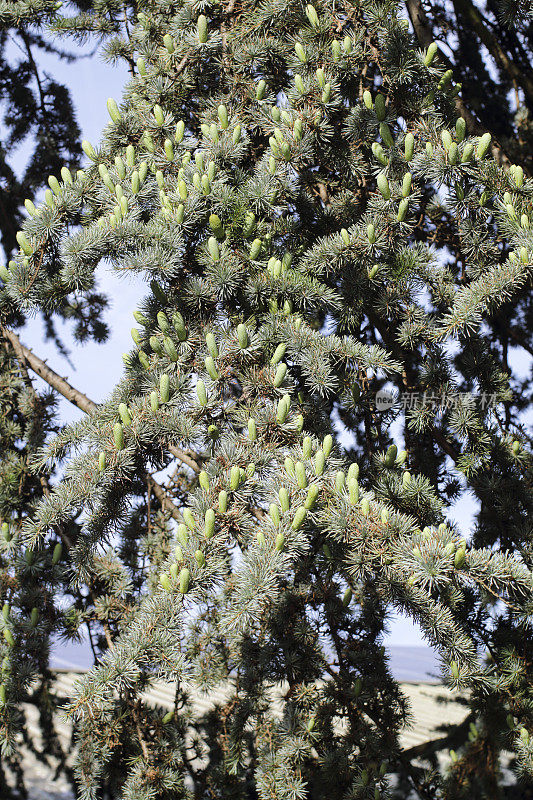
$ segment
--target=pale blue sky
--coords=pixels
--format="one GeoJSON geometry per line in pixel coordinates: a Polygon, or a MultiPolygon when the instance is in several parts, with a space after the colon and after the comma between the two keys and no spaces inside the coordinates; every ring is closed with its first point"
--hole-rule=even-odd
{"type": "MultiPolygon", "coordinates": [[[[110,339],[103,345],[91,343],[79,347],[68,335],[68,326],[59,325],[59,329],[70,350],[75,369],[71,368],[65,359],[59,355],[53,344],[44,342],[42,326],[38,320],[31,320],[21,332],[22,341],[48,361],[49,365],[96,402],[104,400],[123,372],[122,353],[130,350],[132,345],[130,330],[134,323],[132,312],[145,291],[144,283],[101,270],[99,287],[109,296],[111,303],[106,315],[111,331],[110,339]]],[[[96,56],[67,65],[44,53],[38,60],[42,69],[47,69],[60,80],[66,82],[72,92],[83,137],[94,143],[98,142],[102,130],[109,120],[105,101],[111,96],[119,100],[127,74],[123,66],[113,67],[103,64],[96,56]]],[[[408,619],[396,619],[386,640],[389,645],[415,645],[423,643],[418,629],[408,619]]],[[[473,499],[467,495],[454,507],[453,516],[465,533],[469,530],[474,511],[473,499]]],[[[65,422],[76,420],[82,413],[62,399],[60,406],[61,419],[65,422]]],[[[23,164],[27,148],[24,144],[19,151],[19,163],[23,164]]],[[[525,362],[520,361],[521,371],[526,368],[525,362]]]]}

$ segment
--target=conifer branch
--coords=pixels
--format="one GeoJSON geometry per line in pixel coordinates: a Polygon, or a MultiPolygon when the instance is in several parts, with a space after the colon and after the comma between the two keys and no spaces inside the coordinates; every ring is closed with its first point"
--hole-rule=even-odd
{"type": "MultiPolygon", "coordinates": [[[[4,337],[9,341],[22,364],[28,364],[34,372],[53,388],[73,404],[89,415],[95,412],[98,408],[97,404],[70,384],[53,370],[41,359],[28,348],[22,344],[19,338],[15,333],[2,325],[1,330],[4,337]]],[[[174,519],[181,521],[181,515],[177,507],[172,502],[163,488],[152,477],[148,476],[150,486],[164,509],[168,511],[174,519]]],[[[179,448],[169,445],[170,452],[185,464],[198,473],[200,468],[197,462],[179,448]]]]}
{"type": "MultiPolygon", "coordinates": [[[[421,0],[405,0],[406,7],[419,43],[426,48],[434,41],[434,32],[423,7],[421,0]]],[[[481,136],[486,132],[486,128],[473,113],[464,101],[463,97],[458,95],[454,101],[458,114],[464,118],[471,134],[481,136]]],[[[508,156],[501,145],[493,141],[492,150],[495,158],[500,159],[505,163],[509,161],[508,156]]],[[[454,69],[454,65],[440,46],[438,52],[440,60],[447,69],[454,69]]]]}
{"type": "MultiPolygon", "coordinates": [[[[88,414],[94,413],[99,406],[88,397],[74,387],[52,369],[31,350],[22,344],[19,338],[15,333],[2,325],[1,330],[3,335],[11,344],[19,359],[22,364],[27,363],[36,374],[78,408],[88,414]]],[[[169,445],[169,451],[177,458],[189,467],[196,473],[200,472],[201,468],[197,460],[174,445],[169,445]]],[[[152,480],[153,484],[157,486],[156,482],[152,480]]]]}
{"type": "Polygon", "coordinates": [[[143,755],[145,759],[149,764],[150,760],[150,753],[146,742],[142,730],[139,712],[140,702],[130,699],[129,703],[132,711],[132,717],[134,721],[137,734],[143,755]]]}

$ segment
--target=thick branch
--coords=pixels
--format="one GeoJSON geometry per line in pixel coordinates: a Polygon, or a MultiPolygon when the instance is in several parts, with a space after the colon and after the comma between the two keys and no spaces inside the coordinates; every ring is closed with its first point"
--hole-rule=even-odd
{"type": "Polygon", "coordinates": [[[450,458],[457,464],[460,455],[439,429],[435,427],[430,428],[430,433],[435,441],[450,458]]]}
{"type": "Polygon", "coordinates": [[[3,326],[1,328],[2,334],[11,344],[17,356],[22,363],[26,363],[34,372],[59,393],[76,406],[86,413],[91,415],[97,409],[97,405],[84,394],[70,385],[65,379],[60,376],[28,348],[23,345],[17,335],[12,331],[3,326]]]}
{"type": "Polygon", "coordinates": [[[531,355],[533,355],[533,348],[529,342],[527,342],[521,334],[520,330],[517,326],[515,327],[503,325],[504,331],[521,347],[531,355]]]}
{"type": "Polygon", "coordinates": [[[167,510],[176,521],[182,522],[182,518],[178,509],[170,499],[167,494],[164,488],[154,480],[151,476],[147,475],[147,482],[149,487],[153,492],[159,501],[163,510],[167,510]]]}
{"type": "Polygon", "coordinates": [[[197,474],[202,470],[199,463],[181,449],[173,445],[169,445],[168,448],[171,453],[183,463],[188,466],[197,474]]]}
{"type": "Polygon", "coordinates": [[[422,6],[420,0],[405,0],[405,4],[415,33],[419,42],[423,47],[427,47],[433,40],[433,32],[432,27],[422,6]]]}
{"type": "Polygon", "coordinates": [[[519,68],[509,57],[494,34],[485,26],[481,12],[468,0],[453,0],[457,15],[463,15],[493,57],[496,62],[523,90],[530,103],[533,103],[533,75],[530,70],[527,71],[519,68]]]}

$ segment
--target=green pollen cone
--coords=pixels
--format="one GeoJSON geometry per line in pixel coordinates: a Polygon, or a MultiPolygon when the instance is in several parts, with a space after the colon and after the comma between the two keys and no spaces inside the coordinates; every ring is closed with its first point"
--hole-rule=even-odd
{"type": "Polygon", "coordinates": [[[242,350],[248,347],[249,341],[248,332],[245,325],[241,323],[237,327],[237,335],[239,344],[242,350]]]}
{"type": "Polygon", "coordinates": [[[117,422],[113,428],[113,434],[115,446],[117,450],[122,450],[124,447],[124,433],[122,424],[117,422]]]}
{"type": "Polygon", "coordinates": [[[308,483],[304,464],[300,461],[295,463],[295,473],[299,488],[303,489],[307,487],[308,483]]]}
{"type": "Polygon", "coordinates": [[[207,404],[207,396],[205,384],[202,379],[198,379],[196,386],[196,390],[197,396],[200,406],[205,407],[207,404]]]}
{"type": "Polygon", "coordinates": [[[491,133],[485,133],[480,139],[476,151],[476,155],[479,161],[486,155],[490,147],[491,143],[491,133]]]}
{"type": "Polygon", "coordinates": [[[182,594],[187,594],[189,590],[190,580],[191,577],[190,572],[187,568],[182,568],[179,575],[179,589],[182,594]]]}
{"type": "Polygon", "coordinates": [[[274,366],[279,363],[285,354],[287,346],[285,343],[280,343],[277,347],[271,359],[270,364],[274,366]]]}
{"type": "Polygon", "coordinates": [[[276,503],[271,503],[269,507],[269,515],[274,525],[278,526],[281,521],[281,517],[279,508],[276,503]]]}
{"type": "Polygon", "coordinates": [[[107,102],[107,109],[112,120],[116,125],[121,119],[121,115],[117,104],[115,100],[110,97],[107,102]]]}
{"type": "Polygon", "coordinates": [[[317,484],[313,484],[309,487],[307,497],[304,504],[305,509],[309,510],[313,508],[315,504],[319,494],[319,487],[317,484]]]}
{"type": "Polygon", "coordinates": [[[300,507],[296,512],[291,526],[293,530],[297,531],[301,528],[306,518],[307,514],[307,509],[304,507],[300,507]]]}
{"type": "Polygon", "coordinates": [[[227,492],[225,490],[221,490],[218,497],[219,509],[220,513],[225,513],[228,508],[228,501],[229,497],[227,492]]]}
{"type": "Polygon", "coordinates": [[[188,535],[187,526],[181,522],[178,526],[176,535],[179,541],[183,547],[186,547],[188,543],[188,535]]]}
{"type": "Polygon", "coordinates": [[[163,588],[167,592],[171,590],[171,581],[169,576],[165,573],[161,573],[159,577],[159,580],[160,584],[163,588]]]}
{"type": "Polygon", "coordinates": [[[251,260],[255,260],[259,254],[261,249],[262,243],[260,239],[257,238],[253,240],[250,250],[249,256],[251,260]]]}
{"type": "Polygon", "coordinates": [[[161,342],[157,336],[151,336],[149,342],[151,348],[153,352],[157,353],[159,355],[163,355],[163,348],[161,342]]]}
{"type": "Polygon", "coordinates": [[[383,141],[385,145],[389,148],[394,147],[394,139],[391,132],[390,128],[388,124],[384,122],[381,122],[379,128],[380,134],[383,141]]]}
{"type": "Polygon", "coordinates": [[[160,376],[160,392],[161,402],[164,403],[168,402],[170,397],[170,378],[168,374],[164,373],[160,376]]]}
{"type": "Polygon", "coordinates": [[[287,365],[284,363],[280,363],[277,368],[276,373],[274,379],[274,387],[279,388],[282,384],[286,376],[287,372],[287,365]]]}
{"type": "Polygon", "coordinates": [[[28,256],[33,254],[33,249],[28,239],[23,231],[18,231],[16,235],[16,240],[24,254],[28,256]]]}
{"type": "Polygon", "coordinates": [[[191,509],[187,507],[183,509],[182,514],[185,523],[188,528],[192,531],[194,531],[196,524],[194,517],[192,513],[191,509]]]}
{"type": "Polygon", "coordinates": [[[213,334],[209,332],[206,335],[206,343],[209,353],[213,359],[218,359],[219,353],[215,338],[213,334]]]}
{"type": "Polygon", "coordinates": [[[210,236],[208,240],[208,249],[211,257],[214,262],[219,261],[220,255],[219,246],[217,240],[214,236],[210,236]]]}
{"type": "Polygon", "coordinates": [[[206,510],[205,517],[205,526],[204,531],[206,540],[213,537],[215,526],[215,511],[211,508],[206,510]]]}
{"type": "Polygon", "coordinates": [[[52,558],[52,565],[55,566],[60,560],[62,556],[63,548],[62,543],[57,543],[54,548],[52,558]]]}
{"type": "Polygon", "coordinates": [[[289,510],[290,504],[290,500],[288,491],[285,487],[281,487],[278,493],[281,508],[284,513],[289,510]]]}
{"type": "Polygon", "coordinates": [[[168,357],[170,361],[175,362],[178,360],[178,353],[175,345],[173,341],[168,337],[163,337],[163,346],[164,350],[168,357]]]}
{"type": "Polygon", "coordinates": [[[48,183],[52,191],[55,195],[59,195],[61,191],[61,188],[59,182],[55,176],[51,175],[48,179],[48,183]]]}
{"type": "Polygon", "coordinates": [[[178,336],[179,341],[183,341],[187,338],[187,333],[184,320],[182,316],[179,312],[175,312],[172,317],[172,325],[178,336]]]}
{"type": "Polygon", "coordinates": [[[385,467],[391,467],[394,465],[397,455],[397,446],[393,444],[389,446],[384,461],[385,467]]]}
{"type": "Polygon", "coordinates": [[[219,379],[219,374],[216,368],[214,360],[210,355],[205,358],[205,367],[211,379],[215,381],[219,379]]]}
{"type": "Polygon", "coordinates": [[[405,137],[404,144],[404,151],[405,159],[409,162],[412,158],[414,154],[414,150],[415,142],[414,137],[412,133],[408,132],[405,137]]]}
{"type": "Polygon", "coordinates": [[[130,413],[126,404],[124,403],[119,403],[118,411],[124,426],[131,426],[132,421],[130,413]]]}
{"type": "Polygon", "coordinates": [[[231,467],[230,474],[230,491],[236,491],[240,484],[240,469],[235,465],[231,467]]]}
{"type": "Polygon", "coordinates": [[[357,479],[351,479],[348,484],[350,504],[355,505],[359,502],[359,487],[357,479]]]}
{"type": "Polygon", "coordinates": [[[390,186],[387,178],[384,173],[379,173],[377,177],[377,185],[380,192],[382,196],[385,200],[389,200],[391,196],[390,186]]]}
{"type": "Polygon", "coordinates": [[[382,121],[385,119],[386,113],[385,99],[382,94],[378,93],[376,96],[374,103],[374,108],[378,121],[382,121]]]}
{"type": "Polygon", "coordinates": [[[428,47],[424,59],[424,63],[426,66],[430,66],[434,59],[436,55],[438,50],[438,46],[436,42],[432,42],[428,47]]]}

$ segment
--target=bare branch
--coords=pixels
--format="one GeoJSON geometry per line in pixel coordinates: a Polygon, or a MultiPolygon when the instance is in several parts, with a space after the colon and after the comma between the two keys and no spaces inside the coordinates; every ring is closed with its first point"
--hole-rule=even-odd
{"type": "Polygon", "coordinates": [[[91,414],[95,412],[97,408],[97,404],[81,392],[70,385],[65,379],[60,376],[28,348],[22,344],[18,336],[12,331],[1,325],[2,335],[9,341],[22,364],[26,363],[34,372],[59,393],[76,406],[86,413],[91,414]]]}

